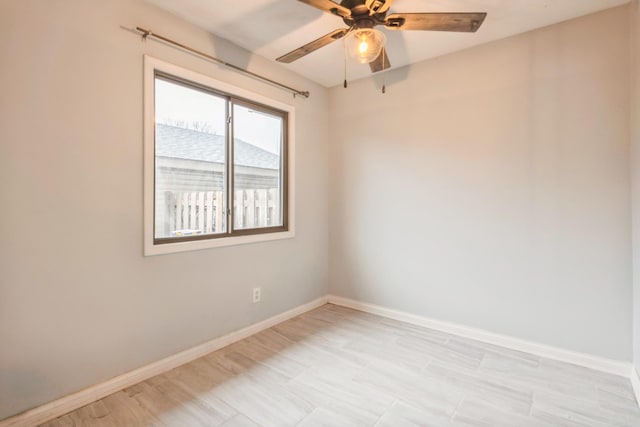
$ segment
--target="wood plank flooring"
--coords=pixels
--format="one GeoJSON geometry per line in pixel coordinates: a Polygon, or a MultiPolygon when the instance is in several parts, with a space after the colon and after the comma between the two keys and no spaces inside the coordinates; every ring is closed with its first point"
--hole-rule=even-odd
{"type": "Polygon", "coordinates": [[[309,426],[376,426],[383,427],[424,426],[640,426],[640,412],[628,379],[495,346],[328,304],[176,369],[114,394],[50,422],[46,426],[309,426]]]}

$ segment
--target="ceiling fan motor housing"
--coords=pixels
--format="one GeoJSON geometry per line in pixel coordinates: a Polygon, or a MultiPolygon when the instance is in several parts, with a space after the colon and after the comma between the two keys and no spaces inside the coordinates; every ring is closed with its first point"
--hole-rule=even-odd
{"type": "Polygon", "coordinates": [[[377,25],[384,25],[386,12],[389,8],[389,4],[383,0],[342,0],[341,6],[351,9],[351,15],[347,17],[343,17],[343,21],[350,27],[361,28],[372,28],[377,25]]]}

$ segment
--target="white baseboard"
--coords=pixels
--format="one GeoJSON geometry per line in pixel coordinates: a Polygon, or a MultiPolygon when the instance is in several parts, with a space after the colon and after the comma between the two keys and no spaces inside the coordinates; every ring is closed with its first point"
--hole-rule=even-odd
{"type": "Polygon", "coordinates": [[[354,309],[389,318],[449,333],[468,338],[540,356],[589,368],[624,377],[629,378],[631,363],[609,359],[563,349],[543,344],[512,337],[444,321],[433,319],[396,310],[377,305],[362,302],[329,294],[328,299],[329,303],[354,309]]]}
{"type": "Polygon", "coordinates": [[[325,296],[234,332],[228,334],[142,367],[48,403],[0,421],[0,427],[18,427],[35,426],[60,416],[157,375],[161,374],[257,333],[289,319],[321,306],[327,303],[327,297],[325,296]]]}
{"type": "Polygon", "coordinates": [[[640,375],[637,370],[635,366],[632,366],[631,369],[630,378],[631,382],[635,395],[636,399],[636,403],[640,405],[640,375]]]}

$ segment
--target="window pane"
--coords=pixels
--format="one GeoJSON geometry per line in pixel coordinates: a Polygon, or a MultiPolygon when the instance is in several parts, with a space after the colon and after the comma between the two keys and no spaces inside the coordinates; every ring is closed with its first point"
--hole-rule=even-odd
{"type": "Polygon", "coordinates": [[[248,229],[279,226],[283,226],[283,196],[282,173],[283,129],[284,121],[282,117],[242,105],[234,104],[233,110],[234,138],[233,154],[234,162],[234,229],[248,229]]]}
{"type": "Polygon", "coordinates": [[[226,233],[226,180],[225,176],[227,99],[159,77],[155,78],[155,238],[177,238],[187,236],[226,233]]]}

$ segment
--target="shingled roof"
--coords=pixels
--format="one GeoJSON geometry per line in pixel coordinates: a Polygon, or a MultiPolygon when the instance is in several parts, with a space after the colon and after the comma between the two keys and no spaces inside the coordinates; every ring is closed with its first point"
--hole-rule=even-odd
{"type": "MultiPolygon", "coordinates": [[[[225,143],[223,136],[161,124],[156,124],[156,155],[167,157],[217,163],[224,163],[225,155],[224,149],[225,143]]],[[[279,169],[280,161],[279,156],[236,138],[234,146],[235,164],[250,167],[269,169],[279,169]]]]}

